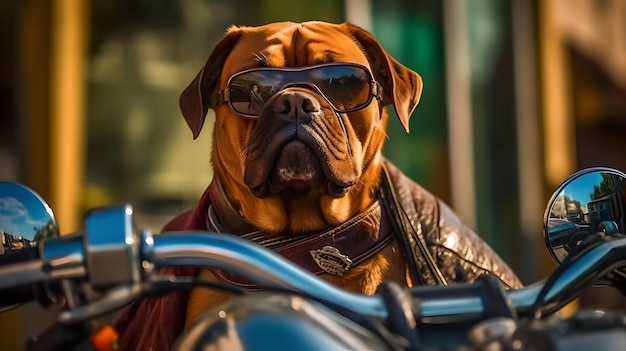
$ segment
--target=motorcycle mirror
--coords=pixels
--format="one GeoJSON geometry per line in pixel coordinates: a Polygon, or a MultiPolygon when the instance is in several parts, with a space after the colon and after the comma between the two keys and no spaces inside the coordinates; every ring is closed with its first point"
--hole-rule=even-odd
{"type": "Polygon", "coordinates": [[[22,249],[28,246],[35,246],[38,240],[58,236],[59,232],[55,218],[51,209],[45,201],[33,190],[19,183],[0,181],[0,255],[9,251],[22,249]]]}
{"type": "Polygon", "coordinates": [[[579,245],[588,237],[595,234],[606,235],[612,235],[618,233],[625,234],[626,178],[626,174],[614,169],[601,167],[582,169],[569,177],[557,188],[547,206],[544,217],[544,235],[545,243],[552,257],[558,264],[562,263],[572,249],[579,245]]]}

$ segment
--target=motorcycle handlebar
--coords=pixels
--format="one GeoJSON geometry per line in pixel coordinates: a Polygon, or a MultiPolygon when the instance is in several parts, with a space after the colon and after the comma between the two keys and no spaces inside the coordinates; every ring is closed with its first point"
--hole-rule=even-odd
{"type": "Polygon", "coordinates": [[[0,256],[0,306],[4,307],[36,300],[45,306],[55,301],[59,291],[51,291],[47,283],[68,278],[84,278],[87,274],[84,264],[82,237],[78,236],[50,239],[42,243],[42,247],[31,247],[20,250],[15,250],[0,256]],[[45,243],[45,250],[42,249],[45,243]]]}
{"type": "MultiPolygon", "coordinates": [[[[146,287],[147,269],[177,266],[194,266],[224,270],[239,274],[261,285],[280,288],[314,296],[317,300],[345,308],[366,317],[384,320],[389,316],[383,297],[377,295],[369,296],[348,292],[325,281],[297,266],[274,252],[234,236],[218,234],[209,235],[205,232],[184,232],[153,236],[149,231],[137,232],[131,224],[132,211],[127,206],[117,209],[109,209],[87,220],[85,235],[51,239],[40,244],[41,258],[24,257],[30,261],[0,266],[0,290],[17,289],[48,281],[70,278],[87,279],[97,289],[105,290],[113,287],[134,286],[132,293],[106,294],[111,299],[129,299],[140,290],[137,286],[146,287]],[[113,263],[127,267],[121,278],[111,276],[109,266],[103,264],[107,257],[122,257],[123,261],[113,263]],[[107,229],[114,228],[117,233],[111,235],[107,229]]],[[[618,238],[602,243],[588,250],[580,257],[544,291],[544,281],[520,289],[508,291],[508,298],[512,307],[520,316],[531,311],[538,297],[543,293],[546,311],[554,311],[574,299],[580,290],[610,272],[623,265],[626,257],[626,238],[618,238]]],[[[484,300],[473,291],[470,284],[457,284],[453,286],[437,286],[421,287],[411,290],[412,297],[419,301],[419,308],[414,312],[417,319],[461,320],[466,317],[484,314],[487,307],[484,300]]],[[[108,300],[109,306],[115,305],[115,301],[108,300]]],[[[26,293],[25,298],[34,298],[26,293]]],[[[89,317],[84,314],[80,318],[89,317]]]]}
{"type": "MultiPolygon", "coordinates": [[[[0,289],[0,307],[6,307],[21,303],[33,301],[37,298],[37,284],[22,284],[18,285],[15,285],[9,288],[0,289]]],[[[20,274],[24,265],[21,263],[28,263],[38,258],[38,250],[31,248],[25,248],[23,249],[10,251],[0,256],[0,267],[4,267],[11,268],[16,273],[20,274]]],[[[4,277],[1,281],[5,281],[4,277]]]]}
{"type": "MultiPolygon", "coordinates": [[[[188,232],[171,235],[155,236],[152,247],[146,251],[146,258],[158,267],[191,265],[228,270],[240,274],[261,284],[273,284],[299,292],[315,295],[319,300],[346,307],[350,310],[369,317],[385,319],[387,315],[384,302],[380,296],[368,296],[348,292],[333,285],[298,267],[271,251],[249,243],[237,237],[188,232]]],[[[548,313],[553,312],[573,300],[581,289],[626,263],[626,237],[604,242],[588,251],[553,282],[545,293],[544,302],[548,313]]],[[[412,290],[412,296],[420,301],[420,308],[416,317],[431,319],[443,318],[458,319],[464,316],[484,314],[486,308],[482,299],[475,294],[472,289],[473,284],[461,283],[454,286],[436,286],[420,287],[412,290]]],[[[514,309],[521,315],[530,313],[546,281],[542,281],[520,289],[508,291],[508,297],[514,309]]]]}

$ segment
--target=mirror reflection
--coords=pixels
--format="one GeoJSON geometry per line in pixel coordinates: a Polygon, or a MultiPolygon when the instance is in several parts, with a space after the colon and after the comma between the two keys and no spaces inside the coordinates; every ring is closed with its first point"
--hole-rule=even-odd
{"type": "Polygon", "coordinates": [[[545,235],[546,242],[554,259],[559,263],[567,256],[570,250],[578,245],[591,234],[600,233],[607,235],[618,233],[624,233],[625,224],[624,211],[626,200],[626,175],[616,170],[605,168],[594,168],[581,171],[575,174],[563,183],[554,194],[546,212],[545,235]]]}
{"type": "Polygon", "coordinates": [[[40,239],[58,235],[58,228],[52,211],[46,202],[36,193],[32,190],[20,184],[0,181],[0,255],[8,251],[22,249],[28,246],[34,246],[36,241],[40,239]]]}

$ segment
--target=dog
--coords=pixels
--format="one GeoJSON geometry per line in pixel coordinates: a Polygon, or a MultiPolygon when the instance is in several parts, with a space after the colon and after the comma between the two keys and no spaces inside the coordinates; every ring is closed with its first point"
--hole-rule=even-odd
{"type": "MultiPolygon", "coordinates": [[[[405,129],[409,129],[409,117],[419,101],[422,89],[421,77],[389,56],[370,34],[350,24],[335,25],[319,22],[304,23],[275,23],[260,27],[231,27],[224,38],[218,43],[201,72],[183,92],[180,99],[181,110],[195,138],[199,135],[208,107],[215,111],[214,141],[211,159],[215,177],[220,181],[227,199],[238,209],[244,220],[259,230],[274,234],[315,232],[337,226],[366,209],[374,200],[382,165],[381,151],[386,135],[387,113],[381,113],[383,105],[393,104],[405,129]],[[339,116],[327,97],[317,90],[299,82],[281,89],[267,100],[264,108],[255,119],[242,116],[226,103],[220,103],[218,95],[234,74],[250,69],[276,67],[327,67],[344,62],[350,63],[359,74],[368,73],[381,85],[382,92],[370,92],[361,109],[339,116]],[[360,67],[365,67],[368,72],[358,72],[360,67]]],[[[342,276],[330,275],[325,277],[350,290],[372,294],[389,271],[390,260],[397,268],[406,266],[393,253],[397,248],[390,248],[342,276]]],[[[202,312],[223,299],[204,289],[198,289],[192,293],[187,311],[187,323],[195,320],[202,312]]],[[[203,271],[203,278],[215,279],[209,271],[203,271]]],[[[404,279],[405,271],[392,270],[404,279]]],[[[360,83],[371,90],[367,80],[360,83]]]]}
{"type": "MultiPolygon", "coordinates": [[[[382,154],[389,117],[385,107],[392,105],[403,128],[409,133],[409,120],[420,99],[423,87],[421,76],[393,58],[368,31],[349,23],[334,24],[313,21],[304,23],[281,22],[254,27],[231,26],[214,48],[204,66],[180,96],[180,110],[195,139],[200,134],[209,108],[216,112],[211,154],[213,181],[195,210],[178,217],[165,227],[164,231],[183,229],[206,229],[236,234],[246,238],[261,235],[260,243],[297,239],[287,246],[266,245],[331,282],[350,291],[373,295],[383,282],[393,281],[405,286],[454,281],[472,281],[486,272],[493,273],[509,287],[520,287],[521,283],[507,265],[443,203],[400,172],[382,154]],[[313,248],[311,242],[328,238],[326,242],[313,248]],[[415,237],[402,233],[408,228],[415,237]]],[[[186,299],[185,326],[189,326],[204,312],[229,298],[228,294],[196,287],[186,299]]],[[[219,271],[202,270],[194,274],[204,279],[248,284],[219,271]]]]}

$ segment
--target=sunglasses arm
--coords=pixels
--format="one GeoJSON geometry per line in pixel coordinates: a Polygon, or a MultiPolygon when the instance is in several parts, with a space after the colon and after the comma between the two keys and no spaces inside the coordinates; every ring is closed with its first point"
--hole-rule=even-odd
{"type": "Polygon", "coordinates": [[[224,89],[217,92],[218,98],[217,100],[219,105],[225,104],[226,102],[230,101],[230,90],[227,88],[224,89]]]}
{"type": "Polygon", "coordinates": [[[377,81],[373,80],[372,83],[372,94],[378,101],[382,101],[383,99],[383,87],[377,81]]]}

